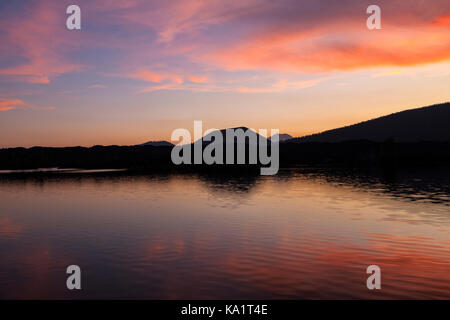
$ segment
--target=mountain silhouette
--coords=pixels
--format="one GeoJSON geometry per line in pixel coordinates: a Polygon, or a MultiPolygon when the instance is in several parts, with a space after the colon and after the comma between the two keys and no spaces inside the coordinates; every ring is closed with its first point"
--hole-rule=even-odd
{"type": "Polygon", "coordinates": [[[274,136],[278,136],[278,141],[281,142],[287,141],[293,139],[293,137],[291,135],[287,134],[283,133],[285,134],[274,134],[276,135],[272,136],[267,140],[271,140],[274,136]]]}
{"type": "MultiPolygon", "coordinates": [[[[365,170],[380,169],[390,174],[399,168],[433,168],[450,166],[450,102],[427,107],[409,110],[310,136],[282,141],[279,146],[280,168],[287,168],[300,166],[361,168],[365,170]]],[[[167,141],[153,141],[142,145],[124,146],[65,147],[61,148],[43,147],[21,148],[0,148],[0,170],[48,168],[81,168],[90,169],[123,168],[138,171],[152,171],[180,170],[184,172],[196,171],[200,172],[205,171],[217,173],[229,168],[243,172],[258,172],[260,163],[254,164],[249,161],[250,150],[254,147],[249,139],[245,137],[245,160],[243,165],[228,166],[216,165],[175,165],[172,161],[172,153],[175,147],[167,141]]],[[[224,157],[230,144],[235,144],[234,148],[241,147],[242,140],[226,141],[226,129],[218,130],[222,135],[224,147],[223,151],[224,157]]],[[[197,140],[204,148],[212,142],[197,140]]],[[[260,151],[259,136],[256,132],[257,139],[256,148],[260,151]]],[[[242,129],[245,133],[249,128],[240,127],[231,129],[242,129]]],[[[195,144],[189,144],[191,151],[195,150],[195,144]]],[[[288,138],[286,134],[280,134],[280,139],[288,138]]],[[[267,143],[268,151],[271,152],[271,143],[267,143]]],[[[235,164],[238,153],[234,152],[235,164]]],[[[190,155],[194,157],[194,151],[190,155]]]]}
{"type": "Polygon", "coordinates": [[[168,147],[169,146],[174,146],[173,144],[167,141],[148,141],[148,142],[141,144],[137,145],[140,146],[156,146],[154,147],[164,146],[168,147]]]}
{"type": "Polygon", "coordinates": [[[338,142],[362,140],[381,142],[388,139],[392,139],[397,142],[421,142],[432,141],[437,142],[450,141],[450,102],[425,107],[403,111],[352,125],[290,140],[292,142],[338,142]]]}
{"type": "MultiPolygon", "coordinates": [[[[260,138],[266,139],[266,138],[260,135],[255,131],[244,126],[239,127],[217,130],[214,130],[193,143],[198,143],[202,140],[203,140],[203,144],[208,144],[213,141],[215,140],[211,138],[219,131],[221,134],[224,143],[233,143],[232,141],[228,142],[226,138],[226,130],[233,130],[236,134],[240,130],[242,130],[244,134],[248,134],[251,132],[255,133],[256,137],[256,144],[258,144],[260,138]],[[250,132],[247,131],[250,130],[250,132]]],[[[252,140],[251,142],[246,136],[245,141],[246,145],[248,143],[252,144],[252,140]]],[[[239,143],[239,142],[235,136],[234,143],[239,143]]]]}

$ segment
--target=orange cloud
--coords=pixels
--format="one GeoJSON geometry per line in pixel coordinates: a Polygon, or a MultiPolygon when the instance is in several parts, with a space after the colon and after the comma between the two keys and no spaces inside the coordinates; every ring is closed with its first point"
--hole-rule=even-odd
{"type": "Polygon", "coordinates": [[[205,76],[197,76],[191,75],[187,78],[192,82],[197,83],[205,83],[207,79],[207,77],[205,76]]]}
{"type": "Polygon", "coordinates": [[[403,70],[390,70],[388,71],[380,72],[372,75],[371,77],[373,78],[386,77],[401,75],[403,74],[403,70]]]}
{"type": "Polygon", "coordinates": [[[48,77],[33,77],[29,79],[29,82],[32,83],[37,83],[46,84],[50,83],[50,81],[48,77]]]}
{"type": "Polygon", "coordinates": [[[438,16],[440,17],[435,18],[435,22],[434,22],[433,26],[438,28],[443,27],[450,26],[450,14],[445,14],[447,15],[438,16]]]}
{"type": "Polygon", "coordinates": [[[141,80],[158,83],[160,82],[162,78],[160,75],[156,74],[146,71],[142,71],[131,76],[133,77],[141,80]]]}
{"type": "Polygon", "coordinates": [[[282,79],[266,87],[251,88],[247,87],[238,87],[235,91],[243,93],[270,93],[286,91],[293,90],[300,90],[312,87],[331,79],[335,77],[323,77],[321,78],[314,79],[295,81],[282,79]]]}
{"type": "Polygon", "coordinates": [[[131,79],[132,78],[143,80],[149,82],[159,83],[165,80],[168,80],[176,84],[180,84],[183,83],[183,79],[181,76],[174,74],[160,74],[147,71],[141,71],[130,75],[131,79]]]}
{"type": "Polygon", "coordinates": [[[6,111],[11,110],[16,108],[13,106],[0,106],[0,111],[6,111]]]}
{"type": "MultiPolygon", "coordinates": [[[[138,91],[138,93],[143,93],[156,91],[161,90],[168,90],[179,89],[181,90],[186,89],[181,86],[185,83],[184,82],[183,76],[175,73],[157,73],[144,70],[145,71],[139,71],[128,75],[128,77],[154,83],[159,85],[148,86],[138,91]]],[[[199,81],[203,79],[195,79],[199,81]]],[[[189,78],[192,82],[191,76],[189,78]]]]}
{"type": "MultiPolygon", "coordinates": [[[[329,27],[303,31],[284,29],[278,29],[257,34],[246,37],[227,48],[208,53],[202,56],[216,66],[220,66],[230,70],[266,70],[290,72],[327,72],[365,68],[391,66],[413,66],[422,64],[442,62],[450,59],[450,31],[446,29],[437,29],[431,24],[414,29],[385,24],[382,30],[370,31],[363,28],[355,28],[350,24],[341,23],[334,26],[331,32],[329,27]]],[[[438,19],[439,25],[448,24],[448,16],[444,16],[438,19]]]]}
{"type": "Polygon", "coordinates": [[[7,111],[19,108],[30,109],[52,110],[55,108],[51,106],[47,107],[36,106],[31,104],[28,104],[23,101],[18,99],[13,99],[7,100],[3,99],[5,100],[0,100],[0,111],[7,111]]]}
{"type": "Polygon", "coordinates": [[[177,86],[174,84],[164,84],[166,85],[161,85],[148,87],[143,89],[138,92],[140,93],[144,93],[156,91],[161,90],[168,90],[173,89],[177,86]]]}
{"type": "Polygon", "coordinates": [[[237,91],[243,93],[268,93],[277,92],[279,91],[274,88],[254,88],[244,87],[241,87],[237,88],[237,91]]]}
{"type": "Polygon", "coordinates": [[[0,111],[6,111],[14,109],[20,106],[23,106],[23,101],[19,100],[0,100],[0,111]]]}

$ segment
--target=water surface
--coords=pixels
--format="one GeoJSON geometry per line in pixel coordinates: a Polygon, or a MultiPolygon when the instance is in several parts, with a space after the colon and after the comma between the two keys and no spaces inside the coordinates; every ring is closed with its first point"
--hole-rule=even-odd
{"type": "Polygon", "coordinates": [[[65,298],[236,299],[260,299],[413,298],[450,299],[450,186],[448,173],[407,173],[391,178],[316,170],[283,170],[276,176],[174,175],[134,175],[122,172],[85,172],[30,174],[0,174],[0,298],[65,298]],[[82,268],[82,291],[66,290],[66,267],[73,263],[82,268]],[[382,271],[382,289],[377,292],[366,288],[366,267],[373,264],[380,266],[382,271]]]}

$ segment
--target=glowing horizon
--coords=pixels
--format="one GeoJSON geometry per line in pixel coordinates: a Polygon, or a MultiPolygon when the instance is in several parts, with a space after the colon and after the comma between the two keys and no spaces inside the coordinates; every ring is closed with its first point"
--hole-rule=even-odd
{"type": "Polygon", "coordinates": [[[26,1],[0,4],[0,147],[60,146],[133,145],[152,140],[170,140],[171,131],[180,127],[191,129],[195,120],[202,120],[206,129],[244,126],[256,129],[278,128],[281,133],[299,136],[320,132],[404,110],[450,101],[450,3],[445,0],[434,1],[432,5],[419,1],[376,1],[382,11],[382,30],[367,30],[366,25],[368,1],[344,0],[339,2],[246,0],[229,3],[217,0],[151,1],[137,0],[108,2],[79,0],[74,2],[81,7],[82,30],[67,30],[65,9],[71,2],[26,1]]]}

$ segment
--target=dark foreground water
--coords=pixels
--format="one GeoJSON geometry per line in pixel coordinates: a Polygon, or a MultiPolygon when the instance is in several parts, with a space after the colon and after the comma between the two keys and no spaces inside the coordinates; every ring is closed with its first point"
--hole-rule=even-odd
{"type": "Polygon", "coordinates": [[[184,175],[132,175],[121,172],[76,172],[33,174],[0,173],[0,298],[80,298],[225,299],[383,298],[450,298],[450,179],[448,173],[405,173],[394,179],[296,169],[283,171],[275,177],[184,175]],[[82,290],[75,292],[66,289],[66,267],[72,264],[80,265],[82,272],[82,290]],[[366,286],[366,267],[373,264],[380,266],[382,274],[381,291],[368,290],[366,286]]]}

